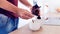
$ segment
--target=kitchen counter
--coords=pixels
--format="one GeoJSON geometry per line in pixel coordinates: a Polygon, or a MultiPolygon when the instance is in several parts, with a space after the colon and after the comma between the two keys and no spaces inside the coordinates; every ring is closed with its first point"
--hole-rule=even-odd
{"type": "Polygon", "coordinates": [[[29,29],[28,24],[26,25],[25,26],[14,31],[9,34],[60,34],[60,26],[55,26],[47,25],[43,25],[39,31],[36,31],[34,32],[29,29]]]}

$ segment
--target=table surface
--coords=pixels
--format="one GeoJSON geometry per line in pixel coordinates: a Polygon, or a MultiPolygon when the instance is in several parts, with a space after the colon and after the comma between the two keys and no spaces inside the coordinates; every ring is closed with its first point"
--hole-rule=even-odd
{"type": "Polygon", "coordinates": [[[16,30],[10,33],[11,34],[60,34],[60,26],[55,26],[47,25],[43,25],[39,31],[36,31],[34,32],[29,29],[28,25],[27,25],[23,26],[23,27],[16,30]]]}
{"type": "MultiPolygon", "coordinates": [[[[34,32],[29,29],[28,24],[24,26],[10,33],[11,34],[60,34],[60,26],[56,26],[48,25],[43,25],[41,29],[38,31],[34,32]]],[[[49,13],[49,16],[54,17],[60,17],[60,13],[49,13]]]]}

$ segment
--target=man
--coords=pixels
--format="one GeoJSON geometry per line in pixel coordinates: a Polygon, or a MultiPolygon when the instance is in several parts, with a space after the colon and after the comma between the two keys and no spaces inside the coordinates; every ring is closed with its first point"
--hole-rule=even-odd
{"type": "MultiPolygon", "coordinates": [[[[18,21],[18,17],[20,17],[24,19],[29,19],[33,17],[33,15],[29,12],[26,10],[16,7],[18,3],[18,0],[0,0],[0,34],[3,34],[9,33],[17,29],[18,21]],[[5,32],[6,33],[4,33],[4,32],[5,32]]],[[[27,0],[20,0],[21,2],[29,8],[32,7],[27,0]]]]}

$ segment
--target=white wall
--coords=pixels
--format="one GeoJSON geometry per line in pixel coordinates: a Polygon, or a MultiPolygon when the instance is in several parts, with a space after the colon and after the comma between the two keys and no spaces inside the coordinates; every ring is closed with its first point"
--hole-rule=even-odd
{"type": "MultiPolygon", "coordinates": [[[[41,6],[41,10],[43,11],[43,7],[47,4],[49,7],[49,11],[54,12],[55,12],[56,8],[59,7],[60,7],[60,0],[37,0],[39,6],[41,6]]],[[[19,5],[18,6],[25,9],[30,10],[23,5],[24,4],[19,3],[19,5]]],[[[33,0],[28,0],[31,4],[32,6],[33,4],[33,0]]]]}
{"type": "Polygon", "coordinates": [[[60,7],[60,0],[43,0],[44,4],[47,4],[49,7],[49,11],[54,12],[55,12],[57,7],[60,7]]]}

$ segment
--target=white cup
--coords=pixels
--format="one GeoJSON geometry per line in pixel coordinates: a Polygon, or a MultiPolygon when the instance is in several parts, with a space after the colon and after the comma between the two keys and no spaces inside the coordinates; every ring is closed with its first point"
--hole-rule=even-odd
{"type": "Polygon", "coordinates": [[[29,24],[29,28],[34,31],[40,30],[43,22],[42,19],[37,19],[37,17],[36,17],[32,19],[29,24]]]}

